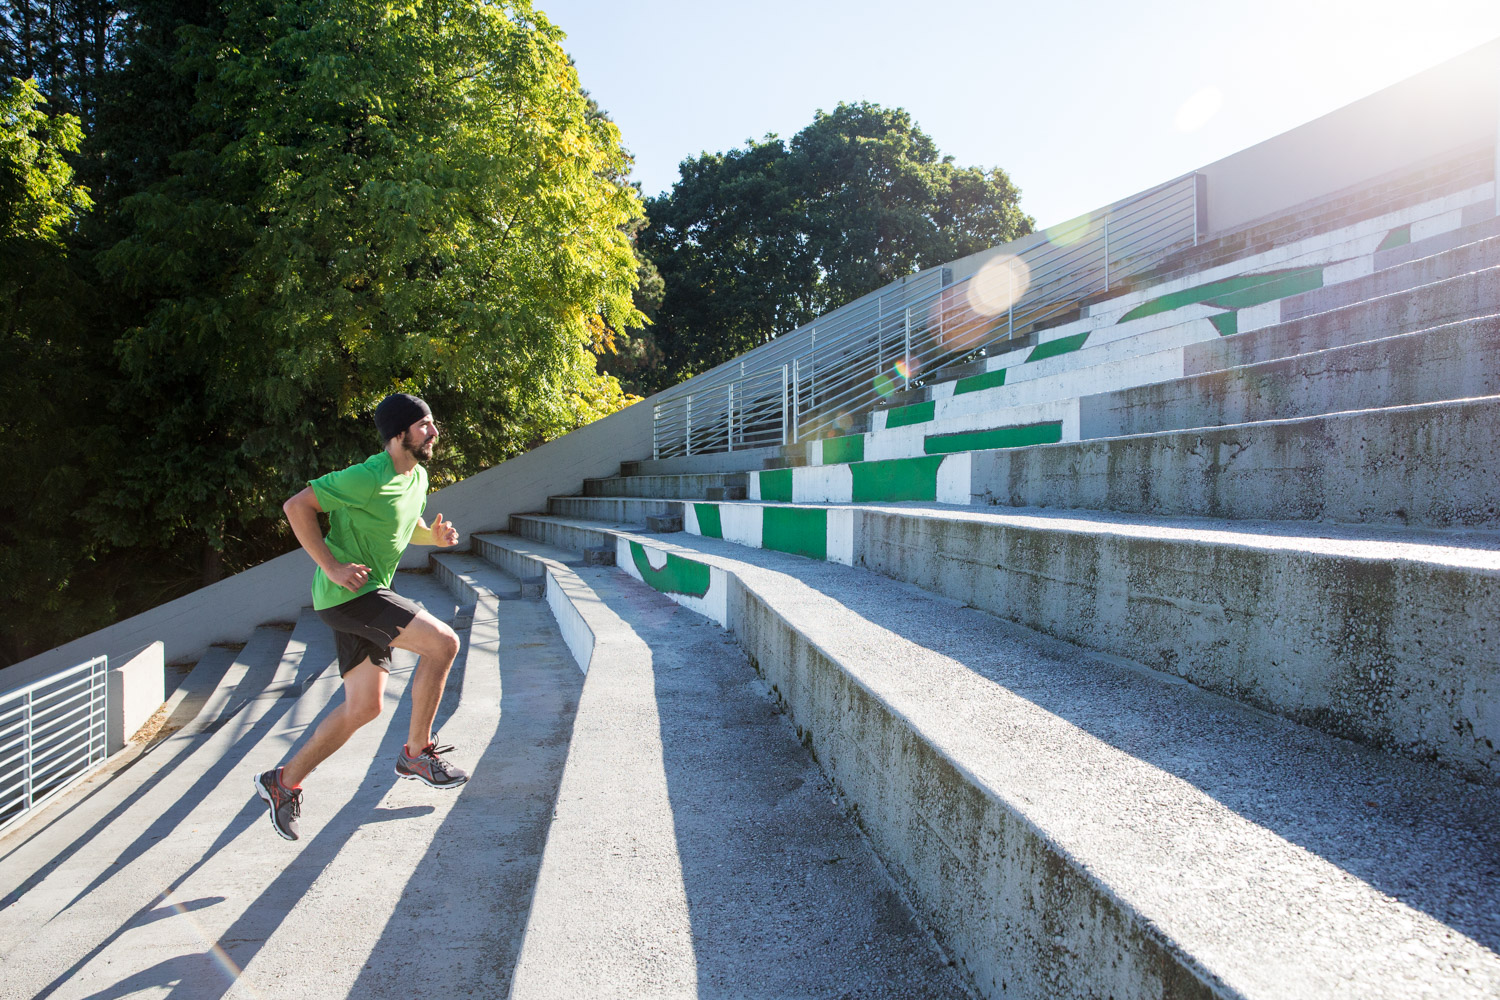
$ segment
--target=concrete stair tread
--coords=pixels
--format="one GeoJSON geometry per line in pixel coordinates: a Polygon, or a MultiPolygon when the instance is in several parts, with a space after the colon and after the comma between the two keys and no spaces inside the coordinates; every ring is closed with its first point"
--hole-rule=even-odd
{"type": "Polygon", "coordinates": [[[485,542],[547,559],[592,639],[592,651],[511,994],[514,998],[618,996],[839,996],[957,998],[968,995],[961,981],[894,893],[880,865],[831,794],[827,784],[740,652],[706,621],[612,569],[566,566],[574,555],[504,534],[485,534],[485,542]]]}
{"type": "MultiPolygon", "coordinates": [[[[1002,528],[1009,526],[1065,532],[1108,534],[1137,538],[1271,550],[1294,550],[1315,554],[1377,560],[1399,560],[1486,571],[1500,571],[1500,532],[1478,529],[1403,528],[1398,526],[1219,519],[1185,516],[1160,516],[1074,509],[1036,508],[997,508],[991,505],[935,505],[918,501],[850,504],[814,503],[789,504],[758,501],[722,501],[722,506],[850,508],[971,522],[1002,528]]],[[[642,526],[538,514],[516,516],[524,520],[545,521],[583,529],[604,529],[648,535],[642,526]]],[[[678,539],[677,533],[650,537],[678,539]]]]}
{"type": "Polygon", "coordinates": [[[1417,961],[1431,996],[1485,996],[1500,986],[1500,910],[1477,901],[1497,898],[1500,791],[1465,783],[1433,767],[1380,754],[1054,640],[868,572],[692,536],[617,535],[732,572],[775,612],[931,740],[984,793],[1017,809],[1063,857],[1152,925],[1233,996],[1415,996],[1403,977],[1417,961]]]}
{"type": "MultiPolygon", "coordinates": [[[[300,842],[285,843],[272,832],[249,778],[276,763],[340,696],[331,632],[312,615],[300,618],[266,692],[213,730],[178,734],[126,768],[109,771],[49,805],[46,813],[0,840],[5,995],[70,997],[164,989],[179,981],[292,997],[427,992],[459,996],[480,980],[493,983],[497,957],[517,950],[580,680],[545,608],[530,602],[505,602],[503,642],[493,612],[476,617],[437,719],[443,740],[458,745],[452,757],[475,776],[459,793],[440,793],[394,777],[391,765],[404,736],[409,698],[358,733],[308,780],[300,842]],[[430,930],[433,913],[442,913],[446,946],[427,953],[406,944],[430,930]],[[506,690],[500,691],[500,656],[507,662],[506,690]]],[[[431,575],[401,573],[395,587],[440,617],[450,617],[458,602],[431,575]]],[[[400,700],[416,658],[398,650],[386,701],[400,700]]]]}

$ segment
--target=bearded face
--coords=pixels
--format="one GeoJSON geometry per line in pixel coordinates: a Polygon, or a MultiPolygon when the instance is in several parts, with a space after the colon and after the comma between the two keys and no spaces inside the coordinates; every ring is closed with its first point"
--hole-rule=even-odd
{"type": "Polygon", "coordinates": [[[402,435],[401,446],[416,459],[423,462],[430,460],[438,435],[435,423],[428,417],[409,428],[402,435]]]}

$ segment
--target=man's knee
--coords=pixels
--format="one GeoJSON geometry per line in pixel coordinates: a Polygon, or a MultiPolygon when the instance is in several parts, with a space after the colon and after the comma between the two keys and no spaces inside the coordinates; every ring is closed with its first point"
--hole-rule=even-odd
{"type": "Polygon", "coordinates": [[[394,644],[425,656],[429,655],[449,659],[455,657],[460,647],[460,639],[451,627],[424,612],[402,630],[394,644]]]}

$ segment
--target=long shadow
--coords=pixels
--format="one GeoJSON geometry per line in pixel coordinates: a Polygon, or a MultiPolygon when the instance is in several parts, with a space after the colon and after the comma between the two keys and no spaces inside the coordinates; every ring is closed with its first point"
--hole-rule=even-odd
{"type": "Polygon", "coordinates": [[[923,600],[893,602],[868,588],[867,571],[823,564],[777,553],[752,552],[750,559],[768,568],[782,568],[878,627],[957,662],[1116,749],[1192,785],[1232,811],[1490,949],[1500,947],[1500,827],[1500,790],[1464,782],[1433,765],[1396,758],[1262,712],[1246,711],[1223,698],[1186,685],[1169,685],[1079,648],[911,587],[913,595],[944,604],[941,615],[923,600]]]}
{"type": "Polygon", "coordinates": [[[435,834],[431,848],[413,872],[350,994],[356,997],[425,993],[436,996],[466,995],[482,982],[485,996],[507,996],[520,951],[571,738],[583,680],[544,604],[500,601],[499,667],[503,671],[499,725],[474,766],[460,797],[435,834]],[[438,927],[447,941],[440,947],[412,947],[411,942],[429,935],[438,927]]]}
{"type": "MultiPolygon", "coordinates": [[[[170,988],[169,997],[218,1000],[234,986],[242,970],[254,959],[288,913],[273,901],[284,899],[299,900],[340,852],[354,830],[368,821],[387,821],[432,812],[432,807],[386,810],[376,808],[390,786],[390,757],[378,753],[371,761],[352,796],[262,892],[246,906],[240,917],[202,952],[176,955],[91,994],[97,1000],[122,1000],[143,990],[170,988]]],[[[44,1000],[130,930],[158,918],[155,911],[200,868],[253,824],[264,821],[265,806],[252,796],[198,860],[152,901],[120,924],[111,934],[37,993],[37,1000],[44,1000]]],[[[461,647],[438,718],[451,714],[456,695],[448,694],[461,686],[465,649],[461,647]]],[[[390,726],[402,728],[409,717],[409,699],[403,691],[400,708],[393,715],[390,726]]],[[[314,728],[340,701],[331,698],[308,727],[314,728]]],[[[281,717],[294,703],[289,700],[266,714],[281,717]]]]}
{"type": "MultiPolygon", "coordinates": [[[[136,789],[54,855],[45,863],[0,900],[0,912],[43,882],[55,870],[78,853],[190,759],[222,725],[209,731],[185,736],[175,736],[152,747],[109,779],[115,782],[148,756],[171,746],[171,756],[156,764],[157,770],[136,789]]],[[[255,748],[259,741],[295,704],[294,700],[277,698],[276,703],[232,744],[230,748],[178,800],[180,807],[163,813],[120,854],[116,863],[66,905],[71,906],[89,892],[93,891],[177,827],[206,790],[215,786],[255,748]]],[[[323,658],[320,644],[309,641],[299,665],[296,685],[305,685],[333,661],[323,658]]],[[[244,680],[229,701],[236,708],[222,722],[228,724],[255,699],[239,697],[244,680]]],[[[83,800],[68,809],[70,812],[82,805],[83,800]]],[[[105,785],[89,793],[96,796],[105,785]]],[[[60,816],[47,825],[56,826],[60,816]]]]}
{"type": "Polygon", "coordinates": [[[711,623],[622,574],[597,588],[600,598],[650,646],[664,770],[693,939],[699,998],[865,997],[956,1000],[970,994],[896,892],[851,820],[843,813],[811,753],[801,743],[730,636],[711,623]]]}

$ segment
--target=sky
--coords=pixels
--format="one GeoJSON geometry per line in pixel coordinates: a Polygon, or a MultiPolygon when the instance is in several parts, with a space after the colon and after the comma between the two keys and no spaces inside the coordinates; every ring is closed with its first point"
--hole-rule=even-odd
{"type": "Polygon", "coordinates": [[[758,0],[754,3],[664,0],[533,0],[564,32],[582,84],[617,123],[646,196],[670,189],[684,158],[733,148],[772,132],[788,140],[821,110],[860,100],[903,108],[957,165],[1004,169],[1021,190],[1021,206],[1042,228],[1071,219],[1279,134],[1500,36],[1500,0],[1136,0],[1042,0],[1025,4],[955,0],[937,6],[890,0],[758,0]]]}

